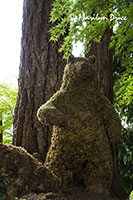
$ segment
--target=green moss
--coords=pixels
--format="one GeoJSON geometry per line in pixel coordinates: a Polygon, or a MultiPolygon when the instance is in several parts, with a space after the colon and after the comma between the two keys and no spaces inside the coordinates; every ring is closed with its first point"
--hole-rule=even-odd
{"type": "Polygon", "coordinates": [[[4,181],[4,178],[0,176],[0,200],[6,200],[6,193],[8,188],[8,184],[4,181]]]}
{"type": "Polygon", "coordinates": [[[82,58],[75,58],[65,66],[63,81],[60,90],[55,93],[44,105],[42,105],[38,111],[38,117],[42,123],[53,125],[53,133],[50,148],[44,165],[57,177],[61,180],[63,189],[72,186],[81,182],[85,186],[87,190],[99,193],[108,193],[112,184],[113,168],[113,161],[110,143],[114,144],[120,139],[121,131],[121,127],[119,118],[110,102],[102,94],[98,85],[98,79],[96,73],[95,66],[90,58],[89,60],[82,58]]]}
{"type": "Polygon", "coordinates": [[[6,200],[13,200],[17,197],[22,196],[27,193],[36,191],[37,192],[47,192],[50,190],[57,191],[57,186],[59,182],[44,166],[44,165],[22,148],[9,145],[0,144],[0,178],[2,178],[2,184],[6,183],[8,186],[8,188],[3,189],[4,193],[6,196],[6,200]]]}

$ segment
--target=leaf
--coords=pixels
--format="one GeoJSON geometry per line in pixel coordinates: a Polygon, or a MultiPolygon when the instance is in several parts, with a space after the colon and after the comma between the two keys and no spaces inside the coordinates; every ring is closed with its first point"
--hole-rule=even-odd
{"type": "Polygon", "coordinates": [[[12,137],[12,128],[13,120],[14,110],[16,102],[17,94],[17,88],[13,88],[10,86],[6,84],[0,84],[0,120],[2,120],[2,125],[0,125],[0,132],[3,132],[3,138],[4,136],[3,142],[6,143],[11,143],[12,137]]]}

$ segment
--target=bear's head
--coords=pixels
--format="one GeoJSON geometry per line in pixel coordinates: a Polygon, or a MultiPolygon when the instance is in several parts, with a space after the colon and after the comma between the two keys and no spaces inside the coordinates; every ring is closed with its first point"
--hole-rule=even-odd
{"type": "Polygon", "coordinates": [[[98,78],[96,73],[95,60],[95,56],[91,56],[87,59],[88,58],[72,58],[65,67],[64,72],[62,84],[61,89],[66,89],[77,86],[78,87],[80,87],[80,85],[85,87],[92,86],[90,87],[96,86],[94,87],[98,86],[98,78]]]}

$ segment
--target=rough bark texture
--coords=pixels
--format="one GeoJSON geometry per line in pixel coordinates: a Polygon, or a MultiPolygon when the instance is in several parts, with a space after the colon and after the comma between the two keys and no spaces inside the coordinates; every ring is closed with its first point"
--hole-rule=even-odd
{"type": "MultiPolygon", "coordinates": [[[[0,142],[3,142],[3,133],[4,132],[0,131],[0,142]]],[[[2,126],[2,120],[0,120],[0,126],[2,126]]]]}
{"type": "Polygon", "coordinates": [[[112,30],[111,29],[107,29],[100,43],[99,43],[92,41],[91,48],[91,50],[89,54],[86,54],[86,58],[87,57],[90,55],[95,55],[97,59],[96,62],[96,69],[97,73],[99,76],[100,82],[100,86],[104,93],[107,98],[113,103],[113,85],[112,62],[112,50],[110,49],[109,48],[110,39],[112,34],[112,30]]]}
{"type": "Polygon", "coordinates": [[[36,1],[28,0],[24,0],[23,15],[22,38],[22,42],[21,59],[18,84],[19,84],[19,89],[17,102],[15,110],[14,125],[14,131],[13,144],[15,145],[24,147],[28,152],[38,154],[42,160],[44,160],[50,143],[51,134],[49,129],[41,124],[36,117],[36,113],[39,107],[51,97],[60,86],[61,81],[65,63],[62,58],[62,55],[58,53],[59,45],[60,41],[58,44],[49,41],[50,37],[48,31],[51,25],[48,21],[49,21],[49,14],[51,9],[51,5],[54,0],[34,0],[36,1]]]}
{"type": "Polygon", "coordinates": [[[64,72],[63,81],[60,90],[55,93],[46,103],[39,108],[38,112],[38,116],[41,122],[47,125],[54,125],[51,144],[45,162],[45,166],[56,176],[62,181],[63,189],[67,191],[70,188],[76,186],[83,186],[90,192],[102,194],[110,194],[113,180],[113,158],[112,147],[119,142],[121,135],[121,124],[118,116],[109,100],[104,96],[99,87],[98,80],[96,73],[94,62],[95,58],[92,55],[89,59],[81,58],[73,58],[66,66],[64,72]]]}

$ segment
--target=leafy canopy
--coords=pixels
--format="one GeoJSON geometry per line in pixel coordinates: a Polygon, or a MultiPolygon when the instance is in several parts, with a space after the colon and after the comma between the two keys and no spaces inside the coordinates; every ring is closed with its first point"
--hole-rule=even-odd
{"type": "Polygon", "coordinates": [[[133,15],[133,4],[131,1],[119,0],[103,0],[99,1],[95,0],[55,0],[53,4],[53,8],[51,12],[51,16],[50,20],[54,25],[50,30],[51,36],[51,40],[58,41],[60,37],[64,36],[64,42],[61,47],[59,51],[64,53],[64,58],[68,58],[72,51],[72,46],[73,42],[76,43],[79,41],[83,43],[84,47],[84,51],[87,52],[90,50],[90,43],[93,39],[93,41],[100,42],[101,39],[106,29],[116,27],[118,32],[112,36],[112,41],[110,45],[111,47],[115,48],[115,52],[118,53],[123,52],[126,45],[126,40],[130,41],[128,47],[128,51],[126,54],[130,55],[132,48],[132,42],[133,33],[132,29],[133,15]]]}
{"type": "Polygon", "coordinates": [[[6,143],[11,143],[13,133],[12,132],[12,128],[13,120],[14,110],[16,102],[17,94],[17,88],[13,88],[10,86],[4,83],[2,84],[0,84],[0,121],[2,121],[2,125],[0,125],[0,133],[4,132],[3,133],[3,142],[6,143]]]}

